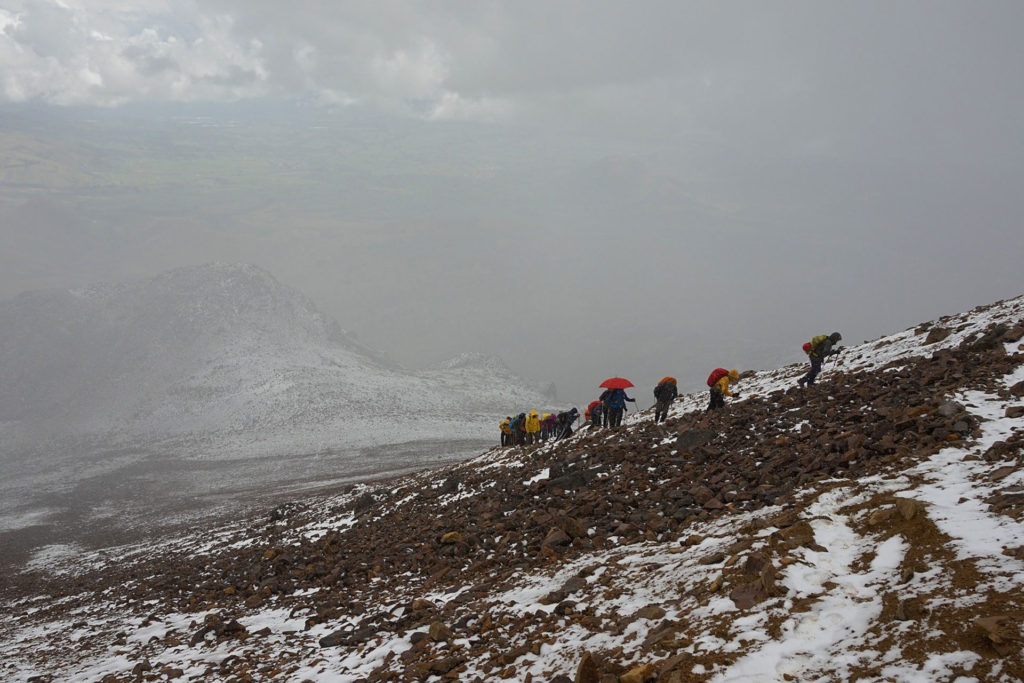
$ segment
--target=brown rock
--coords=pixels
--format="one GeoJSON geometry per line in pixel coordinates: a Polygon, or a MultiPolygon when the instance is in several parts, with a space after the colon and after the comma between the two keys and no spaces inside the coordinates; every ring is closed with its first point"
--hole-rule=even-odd
{"type": "Polygon", "coordinates": [[[441,622],[435,621],[430,624],[428,632],[430,638],[435,642],[451,640],[451,631],[441,622]]]}
{"type": "Polygon", "coordinates": [[[433,603],[425,599],[419,598],[414,598],[411,604],[411,610],[416,611],[432,610],[436,609],[433,603]]]}
{"type": "Polygon", "coordinates": [[[434,660],[429,665],[429,672],[436,675],[445,675],[461,665],[466,660],[458,656],[450,656],[434,660]]]}
{"type": "Polygon", "coordinates": [[[998,654],[1005,656],[1019,650],[1018,642],[1021,638],[1019,627],[1008,615],[997,615],[975,619],[975,624],[992,644],[998,654]]]}
{"type": "Polygon", "coordinates": [[[663,618],[666,614],[665,610],[659,606],[655,605],[649,605],[640,609],[634,614],[634,618],[639,619],[643,619],[654,620],[663,618]]]}
{"type": "Polygon", "coordinates": [[[572,538],[587,538],[587,529],[581,521],[573,517],[565,517],[561,524],[561,528],[566,534],[572,538]]]}
{"type": "Polygon", "coordinates": [[[658,681],[662,681],[669,673],[678,668],[682,668],[679,666],[691,659],[691,655],[687,653],[681,653],[661,662],[658,667],[657,678],[658,681]]]}
{"type": "Polygon", "coordinates": [[[585,652],[579,663],[573,683],[599,683],[600,677],[600,673],[597,662],[593,654],[589,652],[585,652]]]}
{"type": "Polygon", "coordinates": [[[676,629],[673,627],[667,627],[650,633],[648,635],[643,642],[643,643],[646,648],[659,643],[663,643],[674,640],[676,633],[676,629]]]}
{"type": "Polygon", "coordinates": [[[950,329],[939,327],[933,327],[929,332],[924,342],[925,345],[928,345],[940,342],[949,337],[952,332],[950,329]]]}
{"type": "Polygon", "coordinates": [[[691,493],[698,504],[703,505],[716,496],[707,486],[700,486],[693,489],[691,493]]]}
{"type": "Polygon", "coordinates": [[[137,677],[141,677],[143,673],[147,672],[152,671],[152,665],[146,660],[135,665],[132,670],[132,674],[137,677]]]}
{"type": "Polygon", "coordinates": [[[572,540],[562,529],[555,527],[548,532],[541,546],[552,547],[562,547],[570,544],[572,540]]]}
{"type": "Polygon", "coordinates": [[[586,589],[587,585],[587,580],[579,576],[569,578],[559,590],[567,595],[586,589]]]}
{"type": "Polygon", "coordinates": [[[657,668],[652,664],[648,663],[634,668],[622,675],[619,679],[620,683],[644,683],[654,677],[657,668]]]}
{"type": "Polygon", "coordinates": [[[896,507],[900,515],[903,519],[908,521],[913,519],[917,515],[918,509],[918,503],[912,500],[900,498],[896,500],[896,507]]]}
{"type": "Polygon", "coordinates": [[[813,529],[809,523],[805,520],[794,523],[790,526],[774,533],[771,537],[781,540],[788,548],[809,547],[815,545],[815,538],[813,529]]]}
{"type": "Polygon", "coordinates": [[[868,517],[868,526],[877,526],[891,520],[895,514],[895,510],[891,508],[884,508],[886,509],[877,510],[868,517]]]}
{"type": "Polygon", "coordinates": [[[755,581],[739,585],[730,592],[729,596],[733,601],[738,609],[748,609],[756,605],[770,597],[761,581],[755,581]]]}
{"type": "Polygon", "coordinates": [[[1006,343],[1011,343],[1019,341],[1024,337],[1024,327],[1018,325],[1006,331],[1003,336],[1003,341],[1006,343]]]}
{"type": "Polygon", "coordinates": [[[463,537],[461,533],[457,531],[453,531],[444,534],[440,540],[442,544],[457,544],[463,542],[463,537]]]}
{"type": "Polygon", "coordinates": [[[1017,418],[1024,417],[1024,406],[1018,406],[1010,406],[1006,408],[1005,415],[1008,418],[1017,418]]]}
{"type": "Polygon", "coordinates": [[[921,598],[909,598],[899,601],[897,608],[895,618],[901,621],[916,621],[921,619],[924,614],[924,608],[921,598]]]}
{"type": "Polygon", "coordinates": [[[995,470],[988,475],[989,480],[998,481],[1003,479],[1017,470],[1016,466],[1004,466],[995,470]]]}
{"type": "Polygon", "coordinates": [[[568,600],[564,600],[557,605],[553,613],[563,616],[569,616],[575,613],[575,609],[577,604],[575,601],[568,600]]]}

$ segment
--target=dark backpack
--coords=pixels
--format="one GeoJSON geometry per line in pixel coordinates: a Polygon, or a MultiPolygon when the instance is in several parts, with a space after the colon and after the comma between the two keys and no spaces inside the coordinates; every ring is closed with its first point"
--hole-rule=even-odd
{"type": "Polygon", "coordinates": [[[712,388],[721,378],[727,375],[729,371],[723,368],[717,368],[712,371],[707,380],[707,385],[712,388]]]}
{"type": "Polygon", "coordinates": [[[667,400],[671,398],[674,392],[675,384],[671,382],[664,382],[657,385],[654,389],[654,396],[659,402],[667,400]]]}

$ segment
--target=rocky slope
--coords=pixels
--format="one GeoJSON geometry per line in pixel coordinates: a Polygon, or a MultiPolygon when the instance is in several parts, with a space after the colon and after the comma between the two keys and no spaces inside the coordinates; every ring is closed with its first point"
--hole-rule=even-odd
{"type": "Polygon", "coordinates": [[[494,449],[465,464],[277,507],[259,519],[164,543],[66,560],[38,557],[37,569],[11,578],[4,592],[0,674],[7,680],[548,680],[566,681],[1021,680],[1024,603],[1024,297],[953,316],[849,349],[812,390],[794,386],[802,366],[745,375],[741,398],[714,415],[703,414],[703,395],[682,396],[663,426],[643,412],[618,430],[582,430],[570,440],[533,448],[494,449]]]}

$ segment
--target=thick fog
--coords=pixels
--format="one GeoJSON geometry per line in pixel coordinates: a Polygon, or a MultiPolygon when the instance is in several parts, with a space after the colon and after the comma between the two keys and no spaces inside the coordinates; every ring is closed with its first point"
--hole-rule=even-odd
{"type": "Polygon", "coordinates": [[[0,294],[146,276],[181,265],[218,261],[255,263],[306,294],[359,339],[409,367],[425,366],[466,350],[498,354],[523,376],[556,383],[561,399],[584,403],[607,375],[627,375],[650,403],[649,385],[669,373],[694,390],[712,367],[769,367],[801,360],[800,344],[812,335],[837,330],[853,342],[1024,291],[1019,261],[1024,250],[1024,126],[1023,5],[1017,2],[699,3],[534,2],[286,3],[263,1],[14,0],[0,8],[0,294]]]}

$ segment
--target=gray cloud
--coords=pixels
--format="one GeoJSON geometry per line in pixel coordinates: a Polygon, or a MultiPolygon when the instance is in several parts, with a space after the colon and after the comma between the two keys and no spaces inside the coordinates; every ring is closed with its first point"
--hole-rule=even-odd
{"type": "MultiPolygon", "coordinates": [[[[0,9],[0,88],[7,101],[84,105],[147,104],[111,126],[138,140],[157,135],[182,147],[130,153],[165,161],[185,153],[216,160],[222,176],[178,180],[173,200],[142,193],[137,214],[105,213],[101,202],[82,207],[63,197],[4,204],[8,235],[21,259],[4,263],[1,291],[115,273],[131,275],[209,259],[254,261],[307,292],[346,325],[410,365],[432,362],[467,348],[500,352],[518,370],[557,382],[575,400],[604,372],[656,379],[667,373],[700,375],[706,365],[767,365],[799,359],[797,338],[840,327],[850,340],[1017,292],[1024,138],[1017,114],[1024,107],[1022,25],[1024,6],[1014,2],[706,3],[529,2],[285,3],[269,0],[143,3],[90,0],[62,4],[34,0],[0,9]],[[207,115],[211,125],[232,125],[239,137],[194,138],[171,113],[176,102],[240,102],[207,115]],[[311,118],[279,103],[287,100],[327,105],[311,118]],[[27,229],[59,220],[72,221],[48,240],[27,229]],[[275,172],[252,176],[253,165],[275,172]]],[[[95,159],[110,164],[108,138],[72,166],[96,175],[95,159]]]]}

